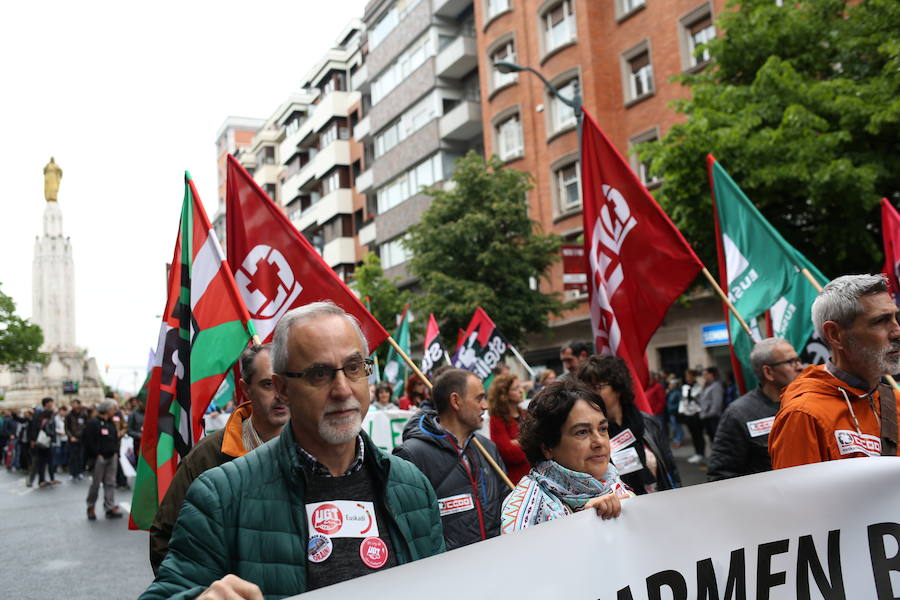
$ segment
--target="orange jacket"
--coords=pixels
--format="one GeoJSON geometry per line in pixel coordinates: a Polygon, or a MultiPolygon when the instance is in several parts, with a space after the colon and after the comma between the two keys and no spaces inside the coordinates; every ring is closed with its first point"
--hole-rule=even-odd
{"type": "MultiPolygon", "coordinates": [[[[880,422],[866,397],[860,398],[866,391],[852,387],[829,373],[822,364],[806,368],[782,393],[782,405],[776,416],[769,439],[769,451],[774,469],[852,457],[877,456],[881,453],[880,422]],[[844,395],[841,390],[845,392],[859,423],[859,432],[844,395]]],[[[873,395],[875,408],[880,413],[880,395],[877,390],[873,395]]],[[[893,401],[900,403],[895,391],[893,401]]]]}

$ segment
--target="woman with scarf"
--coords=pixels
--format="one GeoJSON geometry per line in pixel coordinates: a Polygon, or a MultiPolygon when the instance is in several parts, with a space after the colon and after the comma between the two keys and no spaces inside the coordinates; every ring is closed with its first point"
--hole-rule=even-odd
{"type": "Polygon", "coordinates": [[[594,509],[604,519],[617,517],[621,510],[620,499],[630,496],[613,465],[609,462],[610,452],[607,415],[603,402],[591,389],[580,382],[567,378],[547,385],[529,404],[518,438],[520,445],[532,467],[504,501],[501,513],[501,534],[507,534],[586,509],[594,509]]]}
{"type": "Polygon", "coordinates": [[[680,487],[680,477],[666,437],[658,421],[648,414],[640,412],[634,403],[632,382],[627,365],[621,357],[594,355],[580,365],[575,376],[601,396],[609,418],[609,433],[612,456],[611,460],[616,467],[623,482],[638,495],[680,487]]]}

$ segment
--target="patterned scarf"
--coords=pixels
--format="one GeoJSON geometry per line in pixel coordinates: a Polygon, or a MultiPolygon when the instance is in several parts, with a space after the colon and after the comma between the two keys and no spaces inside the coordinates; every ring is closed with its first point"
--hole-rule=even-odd
{"type": "Polygon", "coordinates": [[[589,474],[570,470],[551,460],[546,460],[533,467],[504,501],[501,513],[501,533],[506,534],[567,515],[579,510],[592,498],[614,492],[621,498],[627,496],[627,492],[614,466],[610,463],[604,476],[599,480],[589,474]]]}

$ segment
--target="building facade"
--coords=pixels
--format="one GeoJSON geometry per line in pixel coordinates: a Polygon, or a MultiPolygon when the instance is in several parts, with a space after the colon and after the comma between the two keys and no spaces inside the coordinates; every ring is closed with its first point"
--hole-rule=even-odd
{"type": "Polygon", "coordinates": [[[225,231],[225,212],[227,161],[228,154],[237,155],[239,150],[251,144],[256,133],[264,124],[266,120],[257,118],[228,116],[225,120],[216,135],[217,173],[217,193],[218,201],[216,213],[212,224],[217,235],[224,248],[226,238],[225,231]]]}
{"type": "MultiPolygon", "coordinates": [[[[476,0],[474,6],[481,82],[485,148],[488,154],[496,154],[510,167],[532,173],[535,188],[529,194],[530,215],[546,231],[558,233],[569,243],[574,243],[582,236],[582,196],[576,120],[572,109],[554,97],[533,73],[501,73],[493,63],[510,62],[536,69],[565,97],[572,98],[578,85],[585,107],[651,190],[660,183],[649,178],[647,170],[629,150],[638,143],[660,138],[680,117],[668,106],[674,99],[687,97],[688,89],[668,80],[674,75],[704,68],[704,56],[694,57],[693,49],[716,34],[712,22],[724,0],[492,0],[476,0]]],[[[570,339],[591,339],[587,295],[568,292],[565,298],[578,301],[578,306],[551,322],[553,335],[531,337],[526,356],[534,365],[558,366],[558,347],[570,339]]],[[[692,362],[714,360],[685,336],[678,337],[663,327],[656,336],[672,341],[686,365],[689,345],[694,347],[692,362]]],[[[542,286],[548,291],[564,293],[562,263],[557,263],[542,286]]],[[[652,366],[661,366],[663,353],[668,358],[670,351],[652,351],[648,357],[652,366]]]]}

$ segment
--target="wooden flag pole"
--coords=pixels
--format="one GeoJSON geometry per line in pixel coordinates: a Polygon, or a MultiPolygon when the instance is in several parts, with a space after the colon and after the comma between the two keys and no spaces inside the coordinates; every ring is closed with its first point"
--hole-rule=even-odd
{"type": "MultiPolygon", "coordinates": [[[[392,347],[401,357],[413,371],[425,384],[429,389],[433,389],[432,383],[421,371],[404,351],[399,346],[392,336],[388,336],[387,340],[392,347]]],[[[473,437],[472,440],[477,448],[497,474],[511,490],[516,489],[504,471],[489,454],[477,438],[473,437]]]]}
{"type": "Polygon", "coordinates": [[[753,340],[753,335],[748,325],[741,315],[737,311],[733,304],[705,266],[704,265],[702,272],[722,299],[725,304],[737,319],[747,334],[753,340]]]}
{"type": "MultiPolygon", "coordinates": [[[[803,268],[799,270],[808,280],[813,287],[817,292],[821,292],[823,288],[815,279],[807,268],[803,268]]],[[[900,391],[900,384],[896,381],[892,375],[889,374],[884,377],[891,385],[896,391],[900,391]]]]}

